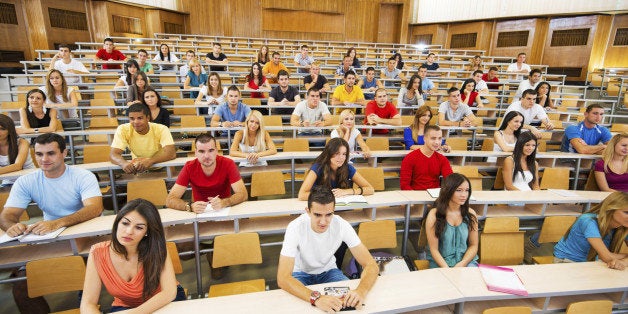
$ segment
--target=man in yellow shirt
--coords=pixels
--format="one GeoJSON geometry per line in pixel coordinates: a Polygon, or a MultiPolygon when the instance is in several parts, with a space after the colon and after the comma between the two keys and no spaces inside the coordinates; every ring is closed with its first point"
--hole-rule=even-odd
{"type": "Polygon", "coordinates": [[[120,125],[117,129],[111,147],[110,158],[111,162],[121,167],[127,173],[136,173],[148,170],[153,164],[170,160],[177,158],[172,136],[168,128],[163,125],[149,122],[150,118],[150,111],[144,104],[132,104],[128,109],[129,123],[120,125]],[[122,153],[128,147],[132,154],[132,160],[128,161],[123,158],[122,153]]]}
{"type": "Polygon", "coordinates": [[[285,70],[283,71],[289,72],[287,68],[280,60],[280,54],[277,52],[273,52],[271,61],[267,62],[263,67],[262,70],[263,75],[267,78],[270,84],[278,84],[278,74],[280,70],[285,70]]]}
{"type": "MultiPolygon", "coordinates": [[[[340,85],[336,87],[332,96],[331,104],[334,106],[342,106],[353,107],[351,110],[355,113],[356,111],[355,106],[363,106],[365,102],[365,98],[362,89],[356,84],[356,75],[354,71],[350,70],[344,73],[344,84],[340,85]]],[[[336,107],[334,110],[334,114],[339,114],[344,108],[340,107],[336,107]]]]}

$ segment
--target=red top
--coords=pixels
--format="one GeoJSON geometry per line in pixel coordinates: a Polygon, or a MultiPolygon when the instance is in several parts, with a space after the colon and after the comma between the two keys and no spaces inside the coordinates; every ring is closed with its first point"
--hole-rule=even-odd
{"type": "MultiPolygon", "coordinates": [[[[126,59],[125,55],[121,52],[119,50],[113,49],[111,53],[108,53],[104,48],[99,50],[96,54],[96,57],[102,60],[106,61],[112,59],[112,60],[121,61],[126,59]]],[[[102,69],[121,69],[121,65],[119,64],[102,64],[102,69]]]]}
{"type": "Polygon", "coordinates": [[[451,166],[447,158],[436,151],[429,158],[423,154],[421,150],[417,149],[409,153],[403,160],[401,164],[400,177],[400,188],[403,190],[426,190],[430,188],[440,188],[440,182],[439,178],[442,174],[444,178],[453,173],[451,166]]]}
{"type": "MultiPolygon", "coordinates": [[[[470,107],[475,107],[478,105],[476,101],[475,100],[477,99],[478,93],[474,91],[473,90],[470,94],[470,98],[468,105],[470,107]]],[[[461,92],[461,97],[463,101],[466,99],[466,94],[462,93],[461,92]]]]}
{"type": "MultiPolygon", "coordinates": [[[[383,108],[380,108],[377,104],[375,100],[372,100],[367,103],[365,110],[365,122],[367,116],[374,113],[379,117],[385,119],[390,119],[399,114],[397,109],[392,102],[387,102],[383,108]]],[[[385,134],[389,133],[389,130],[385,129],[373,129],[372,132],[374,134],[385,134]]]]}
{"type": "MultiPolygon", "coordinates": [[[[121,278],[115,269],[111,260],[110,249],[111,241],[105,241],[92,245],[90,253],[96,266],[99,277],[109,293],[114,299],[112,306],[119,306],[133,308],[137,307],[144,303],[142,296],[144,281],[143,265],[140,263],[138,272],[135,277],[128,282],[121,278]]],[[[149,298],[161,291],[161,287],[158,287],[154,293],[149,298]]]]}
{"type": "Polygon", "coordinates": [[[490,82],[499,82],[499,80],[497,77],[493,77],[495,78],[489,80],[488,77],[488,73],[484,73],[486,74],[483,74],[482,79],[483,80],[486,82],[487,82],[487,87],[490,89],[499,89],[500,84],[490,84],[490,82]]]}
{"type": "Polygon", "coordinates": [[[217,196],[221,198],[228,198],[231,194],[231,185],[241,179],[239,172],[236,165],[231,159],[218,155],[215,162],[216,166],[214,172],[211,176],[206,176],[203,171],[200,162],[196,159],[187,162],[177,177],[176,184],[187,187],[188,185],[192,185],[193,201],[206,201],[217,196]]]}
{"type": "MultiPolygon", "coordinates": [[[[258,88],[259,90],[260,85],[263,85],[266,80],[265,76],[262,75],[261,77],[261,81],[259,85],[255,84],[254,80],[252,79],[249,80],[247,84],[249,88],[257,90],[258,88]]],[[[266,98],[264,93],[262,92],[251,92],[250,94],[250,98],[266,98]]]]}

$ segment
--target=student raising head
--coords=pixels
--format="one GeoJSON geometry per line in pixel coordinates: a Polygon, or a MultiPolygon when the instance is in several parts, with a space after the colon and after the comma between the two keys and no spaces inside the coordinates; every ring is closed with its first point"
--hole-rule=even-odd
{"type": "Polygon", "coordinates": [[[333,138],[328,142],[323,151],[315,160],[310,170],[305,178],[298,195],[299,200],[307,200],[312,186],[317,185],[322,185],[331,188],[335,197],[339,197],[347,195],[369,195],[373,194],[374,190],[371,184],[359,174],[353,166],[348,163],[350,150],[347,142],[341,138],[333,138]],[[353,188],[353,183],[357,184],[359,188],[353,188]]]}

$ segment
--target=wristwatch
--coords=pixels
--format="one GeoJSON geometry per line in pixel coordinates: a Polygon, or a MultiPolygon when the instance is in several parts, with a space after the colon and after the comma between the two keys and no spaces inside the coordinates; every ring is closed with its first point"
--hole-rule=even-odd
{"type": "Polygon", "coordinates": [[[310,297],[310,302],[312,306],[315,306],[315,302],[321,297],[321,295],[319,291],[312,291],[310,297]]]}
{"type": "Polygon", "coordinates": [[[190,204],[191,203],[186,203],[185,207],[186,211],[191,212],[192,210],[190,204]]]}
{"type": "Polygon", "coordinates": [[[39,128],[35,128],[34,131],[35,133],[39,133],[39,128]]]}

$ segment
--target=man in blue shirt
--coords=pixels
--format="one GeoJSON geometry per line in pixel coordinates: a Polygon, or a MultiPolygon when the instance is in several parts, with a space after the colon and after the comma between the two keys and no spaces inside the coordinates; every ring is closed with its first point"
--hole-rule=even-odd
{"type": "Polygon", "coordinates": [[[212,127],[239,127],[244,126],[244,122],[251,110],[249,107],[240,102],[240,92],[237,86],[233,85],[228,88],[227,95],[227,101],[216,108],[212,117],[211,124],[212,127]]]}
{"type": "Polygon", "coordinates": [[[427,79],[427,75],[428,67],[424,65],[420,65],[418,72],[419,77],[420,75],[422,85],[423,95],[424,100],[427,100],[430,95],[432,94],[432,90],[433,90],[435,86],[433,82],[428,78],[427,79]]]}
{"type": "MultiPolygon", "coordinates": [[[[35,156],[40,169],[18,178],[12,188],[4,209],[0,214],[0,228],[12,237],[30,233],[38,235],[43,235],[64,227],[68,227],[94,218],[101,214],[103,208],[102,197],[96,177],[91,171],[65,165],[64,160],[67,154],[64,138],[57,134],[47,133],[38,136],[35,140],[35,156]],[[27,226],[18,220],[26,208],[33,200],[43,212],[43,221],[39,221],[27,226]]],[[[13,288],[14,299],[21,313],[50,313],[50,308],[43,297],[33,298],[28,298],[26,281],[16,281],[13,288]]],[[[25,276],[25,271],[21,269],[13,272],[12,276],[25,276]]]]}
{"type": "Polygon", "coordinates": [[[564,134],[561,147],[561,151],[566,152],[571,152],[583,154],[601,154],[606,147],[606,143],[613,137],[607,128],[597,125],[603,121],[604,108],[598,104],[592,104],[587,107],[585,112],[583,121],[575,125],[571,125],[566,128],[564,134]]]}

